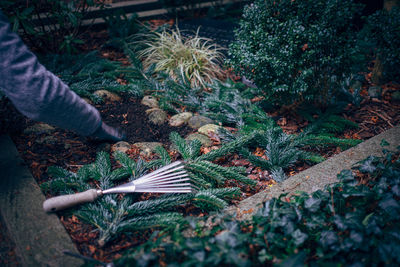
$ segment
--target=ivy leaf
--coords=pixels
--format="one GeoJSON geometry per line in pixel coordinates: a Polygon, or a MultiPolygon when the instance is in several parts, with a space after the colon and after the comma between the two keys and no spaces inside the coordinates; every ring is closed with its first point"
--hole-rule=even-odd
{"type": "Polygon", "coordinates": [[[337,177],[338,177],[339,181],[345,182],[354,181],[354,177],[352,172],[350,171],[352,170],[344,170],[340,172],[337,177]]]}
{"type": "Polygon", "coordinates": [[[376,170],[376,166],[374,165],[375,157],[370,156],[370,157],[363,161],[361,166],[359,168],[360,171],[366,173],[372,173],[376,170]]]}
{"type": "Polygon", "coordinates": [[[338,242],[338,238],[336,234],[332,231],[323,231],[321,234],[319,241],[322,246],[327,249],[333,245],[338,242]]]}
{"type": "Polygon", "coordinates": [[[298,246],[299,246],[305,242],[305,241],[308,237],[308,235],[304,233],[299,229],[298,229],[292,233],[292,237],[294,238],[295,245],[298,246]]]}
{"type": "Polygon", "coordinates": [[[303,206],[311,212],[315,212],[319,210],[321,202],[321,199],[313,198],[308,198],[305,202],[304,204],[306,204],[303,206]]]}
{"type": "Polygon", "coordinates": [[[399,202],[392,198],[386,198],[381,201],[380,200],[379,206],[387,213],[394,217],[398,215],[399,213],[400,207],[399,202]]]}
{"type": "Polygon", "coordinates": [[[400,197],[400,186],[398,185],[394,185],[396,186],[393,186],[391,191],[392,191],[395,196],[400,197]]]}

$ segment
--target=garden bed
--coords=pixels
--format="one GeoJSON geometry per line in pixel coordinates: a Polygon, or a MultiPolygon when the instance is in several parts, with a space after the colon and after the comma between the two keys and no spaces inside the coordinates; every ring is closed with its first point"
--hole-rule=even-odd
{"type": "MultiPolygon", "coordinates": [[[[47,170],[49,166],[59,166],[76,172],[82,165],[91,163],[95,161],[96,153],[101,149],[110,150],[109,146],[103,143],[99,143],[77,135],[71,132],[56,128],[54,132],[47,134],[13,132],[12,137],[22,157],[28,165],[39,184],[49,180],[47,170]],[[44,144],[39,141],[46,137],[51,137],[51,142],[44,144]]],[[[146,109],[139,100],[125,96],[122,102],[107,102],[101,105],[96,105],[106,122],[116,127],[124,129],[128,132],[128,141],[132,143],[142,141],[153,141],[162,142],[169,151],[169,132],[178,131],[182,136],[195,131],[186,126],[177,128],[167,125],[157,126],[148,121],[143,115],[146,109]]],[[[367,95],[360,108],[349,106],[346,113],[341,114],[346,118],[359,124],[359,128],[346,131],[339,137],[350,138],[356,138],[365,140],[382,132],[400,123],[400,104],[390,100],[389,94],[384,96],[387,100],[370,99],[367,95]]],[[[123,250],[141,243],[151,234],[151,230],[131,235],[122,237],[103,248],[99,248],[96,242],[97,235],[92,227],[83,223],[75,216],[60,216],[61,220],[82,254],[104,261],[109,261],[116,258],[123,250]]],[[[253,188],[244,188],[244,194],[232,203],[261,191],[274,183],[267,172],[251,166],[247,161],[243,160],[236,154],[219,161],[219,164],[227,166],[238,165],[243,165],[249,169],[248,177],[257,181],[257,186],[253,188]]],[[[307,125],[307,121],[298,116],[293,116],[288,113],[276,113],[272,114],[284,130],[291,133],[299,132],[302,128],[298,125],[307,125]]],[[[342,151],[339,147],[328,147],[323,151],[317,151],[327,158],[342,151]]],[[[301,163],[288,170],[288,175],[293,175],[311,166],[301,163]]],[[[28,127],[35,123],[13,113],[24,126],[28,127]]],[[[127,153],[134,159],[139,158],[139,150],[133,147],[127,153]]],[[[398,90],[396,86],[391,86],[393,90],[398,90]]],[[[152,155],[148,159],[157,157],[152,155]]]]}
{"type": "MultiPolygon", "coordinates": [[[[83,166],[95,162],[97,154],[101,151],[112,152],[111,144],[98,142],[89,138],[79,136],[71,132],[57,128],[47,128],[34,131],[27,130],[38,124],[23,117],[16,112],[7,101],[2,101],[0,106],[6,122],[1,125],[0,131],[10,134],[21,156],[30,168],[32,174],[39,184],[53,180],[48,175],[49,167],[56,166],[61,167],[69,171],[76,172],[83,166]]],[[[141,105],[141,98],[137,98],[125,93],[120,93],[121,100],[114,101],[106,100],[103,102],[94,104],[108,124],[126,131],[130,148],[125,152],[130,158],[137,160],[144,157],[145,161],[157,159],[158,155],[154,153],[143,156],[139,148],[131,144],[138,142],[161,142],[173,161],[183,157],[171,147],[170,133],[176,132],[183,137],[198,131],[187,126],[173,127],[166,123],[159,125],[150,122],[145,114],[148,107],[141,105]]],[[[395,83],[389,83],[381,87],[382,91],[371,97],[369,90],[371,86],[370,77],[366,74],[366,78],[360,89],[361,100],[359,106],[349,103],[338,116],[359,125],[357,128],[349,128],[335,134],[335,138],[366,140],[400,124],[400,101],[393,95],[399,93],[400,85],[395,83]]],[[[82,255],[88,256],[104,262],[108,262],[119,258],[124,250],[141,244],[148,240],[152,233],[153,229],[148,229],[120,235],[103,246],[98,243],[99,234],[94,226],[83,223],[81,219],[67,211],[58,214],[61,220],[82,255]]],[[[255,182],[255,186],[244,185],[238,182],[230,181],[225,182],[225,186],[240,186],[242,193],[234,199],[229,201],[229,204],[235,204],[242,200],[276,184],[270,172],[257,167],[244,158],[241,153],[231,153],[213,161],[219,165],[229,167],[243,167],[246,171],[246,177],[255,182]]],[[[314,115],[311,120],[300,115],[295,109],[290,108],[277,110],[269,110],[267,114],[287,134],[299,134],[307,128],[318,115],[314,115]]],[[[106,59],[120,62],[123,67],[130,64],[128,57],[118,50],[100,45],[106,35],[104,31],[98,33],[91,33],[89,39],[84,49],[88,51],[99,49],[99,55],[106,59]]],[[[321,147],[308,146],[306,150],[320,155],[325,159],[341,152],[344,148],[340,146],[328,145],[321,147]]],[[[293,165],[285,169],[285,175],[292,176],[312,166],[311,161],[296,161],[293,165]]],[[[204,216],[208,214],[199,208],[188,205],[182,205],[175,208],[185,216],[189,215],[204,216]]],[[[211,146],[203,146],[200,151],[204,155],[217,149],[223,145],[218,135],[212,133],[209,137],[212,142],[211,146]]],[[[260,147],[251,152],[261,158],[265,155],[265,148],[260,147]]],[[[122,166],[111,156],[111,170],[122,166]]],[[[146,200],[155,195],[149,194],[142,194],[136,200],[146,200]]],[[[262,97],[251,98],[252,103],[262,102],[262,97]]],[[[236,133],[237,128],[225,127],[229,132],[236,133]]],[[[118,77],[117,82],[121,84],[126,82],[118,77]]],[[[224,72],[233,79],[238,78],[224,72]]],[[[53,196],[47,192],[47,197],[53,196]]],[[[187,107],[181,106],[182,111],[187,107]]],[[[118,200],[124,199],[120,196],[118,200]]]]}

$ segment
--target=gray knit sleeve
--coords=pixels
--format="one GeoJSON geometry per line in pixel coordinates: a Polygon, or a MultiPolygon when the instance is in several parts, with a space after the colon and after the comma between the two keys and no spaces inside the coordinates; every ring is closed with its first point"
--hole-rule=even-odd
{"type": "Polygon", "coordinates": [[[101,118],[99,113],[96,108],[88,104],[72,91],[56,76],[47,70],[44,66],[39,63],[37,58],[24,44],[17,34],[12,31],[9,23],[5,16],[0,12],[0,88],[20,112],[31,119],[48,123],[66,129],[73,130],[79,134],[88,136],[92,134],[98,129],[101,124],[101,118]]]}

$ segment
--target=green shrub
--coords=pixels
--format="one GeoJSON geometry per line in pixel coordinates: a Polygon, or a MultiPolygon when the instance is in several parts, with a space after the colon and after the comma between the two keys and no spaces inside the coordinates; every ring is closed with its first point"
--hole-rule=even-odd
{"type": "Polygon", "coordinates": [[[373,49],[372,53],[376,57],[377,55],[383,66],[382,73],[383,82],[393,80],[400,81],[400,7],[393,7],[391,11],[389,12],[385,10],[380,10],[369,16],[363,29],[360,33],[360,39],[368,46],[373,49]]]}
{"type": "Polygon", "coordinates": [[[245,6],[239,29],[235,33],[236,41],[231,44],[229,52],[230,57],[228,61],[238,73],[253,81],[266,97],[275,104],[291,104],[297,101],[314,101],[320,104],[328,104],[343,81],[353,72],[353,64],[357,58],[356,40],[352,21],[361,8],[351,0],[338,1],[334,0],[310,0],[300,1],[284,0],[280,1],[270,0],[256,0],[253,4],[245,6]]]}

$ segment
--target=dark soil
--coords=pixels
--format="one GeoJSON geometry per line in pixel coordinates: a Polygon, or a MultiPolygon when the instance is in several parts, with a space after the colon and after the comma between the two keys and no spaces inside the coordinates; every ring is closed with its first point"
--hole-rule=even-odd
{"type": "Polygon", "coordinates": [[[167,123],[160,125],[156,125],[150,122],[147,118],[146,111],[149,107],[143,105],[137,99],[123,95],[123,102],[109,102],[104,105],[95,105],[100,111],[105,122],[113,126],[124,130],[127,136],[127,140],[129,143],[144,142],[160,142],[167,145],[170,145],[169,134],[174,131],[179,133],[182,137],[186,135],[192,130],[187,127],[172,127],[167,123]]]}
{"type": "MultiPolygon", "coordinates": [[[[32,169],[32,173],[39,183],[46,181],[48,179],[47,170],[48,166],[59,166],[74,171],[81,167],[82,165],[92,163],[95,159],[97,152],[106,148],[108,143],[99,141],[93,138],[80,136],[70,131],[57,128],[55,132],[50,135],[54,138],[54,142],[41,144],[36,141],[47,134],[36,135],[32,134],[27,135],[22,132],[23,127],[19,127],[7,128],[13,131],[8,132],[16,144],[21,155],[32,169]]],[[[127,137],[126,141],[132,144],[138,142],[161,142],[167,149],[170,145],[169,136],[172,131],[178,132],[181,136],[185,136],[192,131],[188,126],[172,127],[166,123],[162,125],[155,125],[148,120],[145,111],[149,108],[141,104],[139,100],[122,94],[122,102],[107,102],[94,106],[99,110],[104,121],[114,127],[121,129],[126,132],[127,137]]],[[[36,123],[19,115],[14,111],[7,114],[11,116],[5,120],[10,121],[14,121],[13,125],[18,125],[21,121],[23,126],[28,126],[36,123]]]]}

